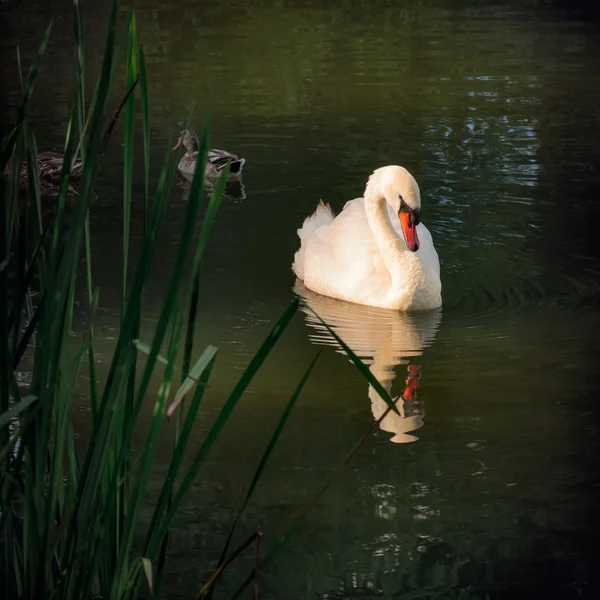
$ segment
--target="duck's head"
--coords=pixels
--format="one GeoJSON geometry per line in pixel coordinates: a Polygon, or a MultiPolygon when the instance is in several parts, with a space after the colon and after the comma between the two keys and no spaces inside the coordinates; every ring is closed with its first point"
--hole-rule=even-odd
{"type": "Polygon", "coordinates": [[[173,147],[173,151],[174,150],[178,149],[182,144],[188,153],[197,152],[199,149],[199,140],[198,136],[194,130],[190,128],[181,131],[177,144],[173,147]]]}
{"type": "Polygon", "coordinates": [[[384,197],[398,215],[406,243],[409,250],[414,252],[418,250],[420,245],[416,228],[420,221],[421,200],[419,187],[414,177],[403,166],[389,165],[375,170],[370,177],[365,190],[365,196],[370,195],[384,197]]]}

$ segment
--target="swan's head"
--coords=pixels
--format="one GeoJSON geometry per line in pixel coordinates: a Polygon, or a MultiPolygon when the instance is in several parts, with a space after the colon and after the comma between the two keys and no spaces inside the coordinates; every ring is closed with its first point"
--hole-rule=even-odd
{"type": "Polygon", "coordinates": [[[370,177],[365,190],[365,197],[368,195],[383,196],[398,215],[408,249],[414,252],[418,250],[420,244],[416,228],[420,221],[421,200],[419,187],[414,177],[403,167],[395,165],[390,165],[375,170],[370,177]]]}
{"type": "Polygon", "coordinates": [[[199,150],[199,140],[198,136],[194,130],[190,128],[181,131],[177,144],[173,147],[173,151],[174,150],[178,149],[180,145],[183,145],[187,152],[190,153],[195,152],[199,150]]]}

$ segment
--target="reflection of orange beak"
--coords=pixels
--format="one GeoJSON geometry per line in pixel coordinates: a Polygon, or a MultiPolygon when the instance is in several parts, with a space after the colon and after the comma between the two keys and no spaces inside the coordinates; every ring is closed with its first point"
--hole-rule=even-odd
{"type": "Polygon", "coordinates": [[[420,365],[409,365],[407,369],[409,374],[405,381],[406,387],[402,395],[405,400],[414,400],[417,394],[419,386],[419,381],[421,376],[421,372],[420,365]]]}
{"type": "Polygon", "coordinates": [[[419,241],[416,226],[412,222],[412,217],[410,213],[403,212],[399,212],[398,215],[401,223],[402,229],[407,246],[410,251],[415,252],[419,249],[419,241]]]}

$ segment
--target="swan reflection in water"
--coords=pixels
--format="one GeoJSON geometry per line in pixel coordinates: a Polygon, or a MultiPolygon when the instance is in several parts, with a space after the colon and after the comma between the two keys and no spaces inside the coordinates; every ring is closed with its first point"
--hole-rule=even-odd
{"type": "MultiPolygon", "coordinates": [[[[400,415],[388,410],[388,406],[372,386],[368,385],[368,395],[375,420],[382,419],[379,425],[382,430],[394,434],[390,440],[395,443],[408,443],[418,440],[416,436],[409,433],[423,426],[424,408],[417,395],[421,369],[419,364],[410,364],[410,359],[420,356],[425,348],[433,342],[441,320],[441,309],[426,312],[406,313],[350,303],[317,294],[307,289],[300,280],[296,280],[294,290],[336,333],[364,363],[368,365],[372,373],[395,401],[400,415]],[[396,399],[391,395],[392,383],[396,376],[395,369],[399,364],[408,365],[404,391],[396,399]]],[[[331,346],[341,353],[345,353],[338,343],[306,305],[301,305],[307,324],[315,331],[308,336],[313,344],[331,346]]]]}

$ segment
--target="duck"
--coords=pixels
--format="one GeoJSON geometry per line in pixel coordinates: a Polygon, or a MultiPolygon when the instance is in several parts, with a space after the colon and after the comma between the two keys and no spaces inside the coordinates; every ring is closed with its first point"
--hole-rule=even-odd
{"type": "Polygon", "coordinates": [[[363,197],[348,201],[341,212],[336,216],[329,205],[320,200],[314,213],[305,219],[297,233],[300,239],[300,247],[294,255],[292,270],[308,289],[319,294],[358,304],[401,311],[419,311],[439,308],[442,304],[439,258],[430,232],[421,221],[421,198],[418,183],[405,167],[397,165],[389,165],[375,169],[368,179],[363,197]]]}
{"type": "MultiPolygon", "coordinates": [[[[37,154],[37,171],[40,195],[48,197],[58,196],[64,161],[64,156],[55,152],[49,151],[44,151],[37,154]]],[[[26,192],[29,190],[29,178],[27,165],[27,161],[23,159],[20,172],[20,185],[21,191],[26,192]]],[[[70,181],[80,181],[82,170],[82,164],[80,160],[75,160],[72,166],[70,181]]],[[[68,193],[72,196],[77,196],[77,191],[69,184],[68,193]]],[[[4,171],[5,177],[9,177],[11,161],[9,161],[4,171]]]]}
{"type": "MultiPolygon", "coordinates": [[[[245,159],[239,157],[235,154],[224,150],[214,148],[209,150],[205,170],[205,177],[212,178],[218,177],[225,166],[230,163],[230,168],[229,179],[239,179],[242,174],[242,170],[245,163],[245,159]]],[[[193,177],[195,170],[198,157],[199,145],[199,137],[193,129],[189,128],[181,131],[177,144],[172,149],[177,150],[182,144],[186,151],[178,165],[179,170],[184,176],[193,177]]]]}

